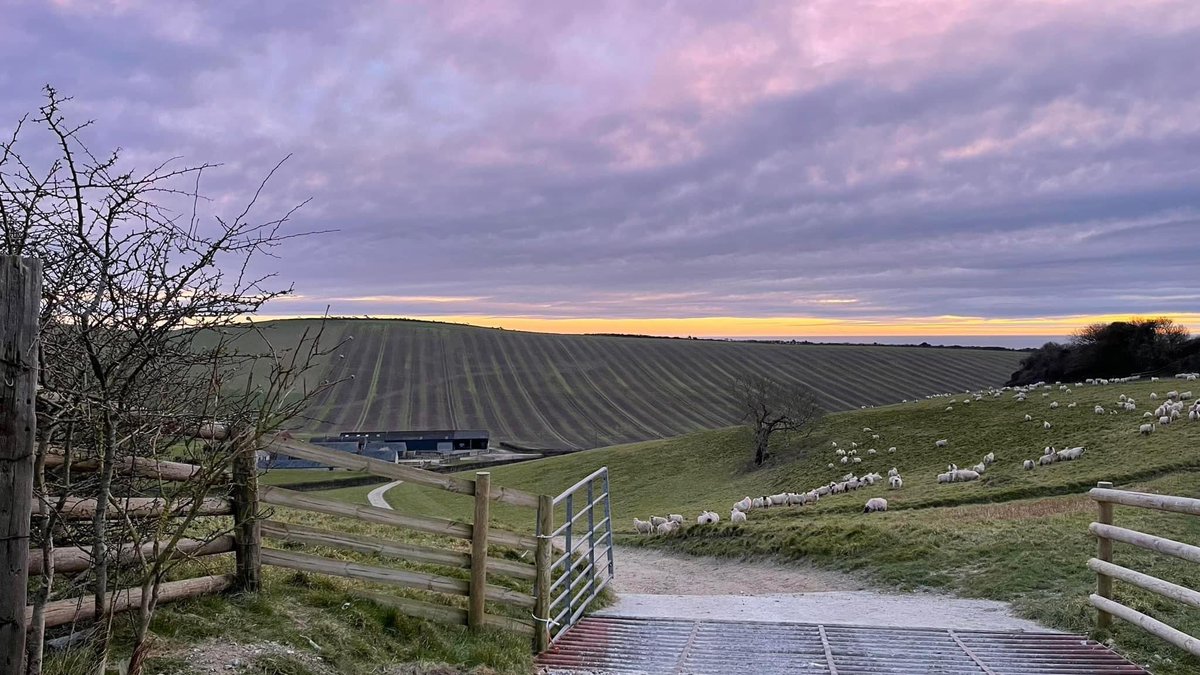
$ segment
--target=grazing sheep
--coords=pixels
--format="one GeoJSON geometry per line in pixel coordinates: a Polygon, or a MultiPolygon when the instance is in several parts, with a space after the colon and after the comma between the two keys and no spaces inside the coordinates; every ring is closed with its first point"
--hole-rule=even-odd
{"type": "Polygon", "coordinates": [[[980,473],[973,470],[961,469],[953,473],[952,480],[957,481],[969,481],[976,480],[980,477],[980,473]]]}
{"type": "Polygon", "coordinates": [[[1158,395],[1156,393],[1152,392],[1148,395],[1151,400],[1156,400],[1158,399],[1158,395]]]}
{"type": "Polygon", "coordinates": [[[1094,409],[1094,413],[1097,414],[1102,415],[1106,412],[1105,411],[1103,407],[1099,405],[1096,405],[1094,409]]]}
{"type": "Polygon", "coordinates": [[[1153,419],[1155,415],[1151,412],[1147,411],[1147,412],[1143,413],[1143,418],[1146,419],[1153,419]]]}
{"type": "Polygon", "coordinates": [[[654,527],[651,522],[641,520],[635,517],[633,520],[635,531],[640,534],[650,534],[654,531],[654,527]]]}
{"type": "Polygon", "coordinates": [[[1052,424],[1048,421],[1044,421],[1043,424],[1043,429],[1048,430],[1052,429],[1052,424]]]}
{"type": "Polygon", "coordinates": [[[776,506],[785,505],[788,500],[788,495],[785,493],[781,493],[779,494],[771,495],[768,497],[771,506],[776,506]]]}
{"type": "Polygon", "coordinates": [[[656,527],[657,534],[662,535],[666,535],[675,532],[681,525],[672,521],[670,522],[663,522],[656,527]]]}
{"type": "Polygon", "coordinates": [[[769,504],[767,500],[763,497],[759,497],[752,500],[752,508],[766,508],[769,504]]]}
{"type": "Polygon", "coordinates": [[[1058,452],[1059,459],[1068,461],[1077,459],[1082,456],[1085,450],[1083,447],[1074,447],[1058,452]]]}
{"type": "Polygon", "coordinates": [[[859,445],[855,442],[852,442],[851,445],[851,449],[859,447],[857,446],[859,445]]]}
{"type": "Polygon", "coordinates": [[[838,445],[837,441],[832,441],[831,444],[831,446],[836,448],[838,445]]]}
{"type": "Polygon", "coordinates": [[[848,463],[850,458],[846,456],[842,456],[839,461],[843,464],[847,464],[848,463]]]}
{"type": "Polygon", "coordinates": [[[1067,408],[1076,408],[1077,406],[1077,402],[1072,402],[1068,403],[1067,408]]]}
{"type": "Polygon", "coordinates": [[[1057,461],[1058,457],[1056,453],[1053,453],[1040,456],[1036,464],[1040,465],[1047,466],[1057,461]]]}
{"type": "Polygon", "coordinates": [[[873,434],[871,438],[873,439],[871,440],[878,440],[880,439],[880,435],[878,434],[873,434]]]}
{"type": "Polygon", "coordinates": [[[864,427],[863,430],[864,433],[871,433],[872,431],[873,430],[869,427],[864,427]]]}
{"type": "Polygon", "coordinates": [[[714,518],[716,514],[708,511],[704,511],[698,516],[696,521],[698,525],[703,525],[712,524],[717,522],[714,518]]]}
{"type": "Polygon", "coordinates": [[[886,511],[888,506],[886,499],[877,497],[867,500],[864,510],[864,513],[880,512],[886,511]]]}
{"type": "Polygon", "coordinates": [[[950,412],[953,411],[953,406],[947,406],[945,410],[946,412],[950,412]]]}
{"type": "Polygon", "coordinates": [[[1149,423],[1140,425],[1139,429],[1139,433],[1143,435],[1147,435],[1151,434],[1154,430],[1154,425],[1149,423]]]}
{"type": "Polygon", "coordinates": [[[956,464],[952,463],[948,465],[948,471],[953,472],[957,470],[958,468],[956,464]]]}
{"type": "Polygon", "coordinates": [[[989,452],[988,454],[983,457],[983,463],[987,465],[994,463],[995,457],[993,452],[989,452]]]}
{"type": "Polygon", "coordinates": [[[735,503],[732,507],[736,510],[743,511],[750,511],[752,507],[752,499],[747,495],[745,498],[735,503]]]}
{"type": "Polygon", "coordinates": [[[972,467],[972,470],[976,472],[981,474],[986,471],[986,465],[981,462],[972,467]]]}
{"type": "Polygon", "coordinates": [[[682,524],[684,520],[683,516],[679,514],[669,514],[668,520],[672,522],[676,522],[682,524]]]}
{"type": "Polygon", "coordinates": [[[895,453],[897,449],[895,446],[890,446],[892,447],[889,447],[887,452],[890,453],[895,453]]]}
{"type": "Polygon", "coordinates": [[[650,521],[653,526],[657,528],[664,523],[668,522],[668,519],[666,518],[655,516],[651,516],[650,521]]]}
{"type": "Polygon", "coordinates": [[[877,454],[877,453],[876,449],[872,448],[867,450],[867,454],[869,455],[873,455],[877,454]]]}
{"type": "Polygon", "coordinates": [[[840,448],[835,451],[835,455],[838,456],[845,456],[846,452],[840,448]]]}
{"type": "Polygon", "coordinates": [[[1190,391],[1185,391],[1180,394],[1179,397],[1181,399],[1188,399],[1193,397],[1193,392],[1189,390],[1190,391]]]}
{"type": "Polygon", "coordinates": [[[944,448],[948,446],[948,440],[946,439],[935,440],[935,447],[940,448],[944,448]]]}
{"type": "Polygon", "coordinates": [[[1200,412],[1194,409],[1189,412],[1189,420],[1194,422],[1200,420],[1200,412]]]}
{"type": "Polygon", "coordinates": [[[1163,416],[1158,418],[1158,422],[1160,426],[1164,426],[1170,424],[1172,420],[1170,416],[1163,416]]]}
{"type": "Polygon", "coordinates": [[[1029,414],[1025,414],[1024,417],[1024,421],[1027,422],[1031,422],[1033,419],[1031,415],[1029,414]]]}
{"type": "Polygon", "coordinates": [[[1024,469],[1028,470],[1032,470],[1035,466],[1035,462],[1029,459],[1025,459],[1023,463],[1024,469]]]}
{"type": "Polygon", "coordinates": [[[1049,407],[1052,409],[1056,409],[1059,407],[1059,403],[1056,401],[1052,401],[1049,407]]]}
{"type": "Polygon", "coordinates": [[[898,475],[889,477],[889,481],[891,489],[900,489],[903,484],[902,478],[898,475]]]}
{"type": "Polygon", "coordinates": [[[731,522],[735,524],[743,524],[747,522],[747,517],[745,513],[739,510],[735,509],[731,511],[730,518],[731,522]]]}
{"type": "Polygon", "coordinates": [[[861,458],[856,456],[857,457],[853,457],[853,463],[855,463],[856,464],[861,462],[861,458]]]}
{"type": "Polygon", "coordinates": [[[827,468],[830,469],[836,468],[835,467],[835,466],[832,462],[827,464],[827,468]]]}

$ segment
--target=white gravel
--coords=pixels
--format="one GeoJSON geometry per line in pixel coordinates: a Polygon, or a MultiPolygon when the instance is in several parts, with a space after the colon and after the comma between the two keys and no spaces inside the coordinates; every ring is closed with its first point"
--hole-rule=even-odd
{"type": "Polygon", "coordinates": [[[618,594],[618,602],[597,615],[651,618],[734,620],[883,626],[1028,631],[1048,631],[1046,627],[1014,616],[1006,603],[925,593],[883,593],[870,589],[853,576],[803,565],[761,560],[741,560],[688,556],[655,549],[615,547],[616,576],[612,585],[618,594]]]}

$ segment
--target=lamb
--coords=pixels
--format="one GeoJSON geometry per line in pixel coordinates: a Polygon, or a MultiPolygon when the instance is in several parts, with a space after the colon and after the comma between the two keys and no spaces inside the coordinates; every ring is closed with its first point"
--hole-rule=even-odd
{"type": "Polygon", "coordinates": [[[877,453],[876,449],[872,448],[867,450],[867,454],[869,455],[873,455],[877,454],[877,453]]]}
{"type": "Polygon", "coordinates": [[[887,452],[890,453],[895,453],[897,449],[895,446],[892,446],[888,448],[887,452]]]}
{"type": "Polygon", "coordinates": [[[889,481],[891,489],[900,489],[903,484],[902,478],[898,475],[889,477],[889,481]]]}
{"type": "Polygon", "coordinates": [[[654,527],[651,522],[641,520],[635,517],[633,520],[635,531],[640,534],[650,534],[654,531],[654,527]]]}
{"type": "Polygon", "coordinates": [[[898,476],[899,474],[898,470],[895,466],[889,470],[888,475],[890,477],[898,476]]]}
{"type": "Polygon", "coordinates": [[[1147,435],[1151,434],[1154,430],[1154,424],[1142,424],[1139,428],[1139,433],[1143,435],[1147,435]]]}
{"type": "Polygon", "coordinates": [[[867,501],[863,513],[882,512],[887,510],[887,502],[884,498],[875,497],[867,501]]]}
{"type": "Polygon", "coordinates": [[[980,474],[984,473],[986,470],[986,465],[981,462],[972,467],[973,471],[980,474]]]}
{"type": "Polygon", "coordinates": [[[662,524],[668,522],[668,519],[666,518],[655,516],[651,516],[650,519],[651,524],[656,528],[662,524]]]}
{"type": "Polygon", "coordinates": [[[937,483],[947,483],[952,482],[952,473],[948,472],[944,473],[939,473],[937,476],[937,483]]]}
{"type": "Polygon", "coordinates": [[[993,452],[989,452],[988,454],[983,457],[983,463],[987,465],[994,463],[995,457],[993,452]]]}
{"type": "Polygon", "coordinates": [[[747,517],[745,513],[739,510],[735,509],[730,512],[730,519],[732,523],[737,524],[743,524],[747,522],[747,517]]]}
{"type": "Polygon", "coordinates": [[[845,451],[839,448],[835,451],[835,455],[840,457],[846,455],[845,451]]]}
{"type": "Polygon", "coordinates": [[[1024,470],[1030,470],[1034,469],[1035,465],[1034,461],[1029,459],[1025,459],[1023,463],[1024,470]]]}
{"type": "Polygon", "coordinates": [[[1049,407],[1052,409],[1056,409],[1059,408],[1059,403],[1056,401],[1052,401],[1049,407]]]}
{"type": "Polygon", "coordinates": [[[873,439],[871,440],[878,440],[880,439],[880,435],[878,434],[873,434],[871,438],[873,439]]]}
{"type": "Polygon", "coordinates": [[[945,410],[946,412],[950,412],[953,411],[953,406],[947,406],[945,410]]]}
{"type": "Polygon", "coordinates": [[[750,497],[746,496],[745,498],[735,503],[732,507],[736,510],[743,511],[747,511],[751,510],[752,506],[752,501],[750,497]]]}
{"type": "Polygon", "coordinates": [[[1158,422],[1160,426],[1164,426],[1170,424],[1172,420],[1170,416],[1163,416],[1158,418],[1158,422]]]}
{"type": "Polygon", "coordinates": [[[845,464],[849,463],[849,457],[843,455],[840,459],[840,463],[845,464]]]}
{"type": "Polygon", "coordinates": [[[1068,403],[1067,408],[1071,409],[1072,408],[1076,408],[1077,406],[1077,402],[1072,402],[1068,403]]]}
{"type": "Polygon", "coordinates": [[[1048,421],[1044,421],[1043,424],[1043,429],[1048,430],[1052,429],[1052,424],[1048,421]]]}
{"type": "Polygon", "coordinates": [[[683,516],[679,514],[669,514],[668,520],[672,522],[676,522],[682,524],[684,520],[683,516]]]}
{"type": "Polygon", "coordinates": [[[853,458],[853,463],[855,463],[856,464],[861,462],[861,458],[856,456],[854,457],[853,458]]]}
{"type": "Polygon", "coordinates": [[[941,439],[934,442],[937,448],[944,448],[948,446],[948,439],[941,439]]]}
{"type": "Polygon", "coordinates": [[[1025,414],[1024,417],[1024,421],[1027,422],[1031,422],[1033,419],[1031,415],[1029,414],[1025,414]]]}
{"type": "Polygon", "coordinates": [[[1152,392],[1148,395],[1151,400],[1156,400],[1158,399],[1158,395],[1156,393],[1152,392]]]}
{"type": "Polygon", "coordinates": [[[1094,409],[1094,413],[1100,415],[1104,415],[1105,411],[1103,407],[1099,405],[1096,405],[1094,409]]]}

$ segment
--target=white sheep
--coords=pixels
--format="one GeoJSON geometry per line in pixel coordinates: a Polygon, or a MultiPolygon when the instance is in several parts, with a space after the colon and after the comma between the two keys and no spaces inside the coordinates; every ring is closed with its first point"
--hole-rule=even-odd
{"type": "Polygon", "coordinates": [[[1158,422],[1160,426],[1165,426],[1170,424],[1173,419],[1169,416],[1163,416],[1158,418],[1158,422]]]}
{"type": "Polygon", "coordinates": [[[863,430],[864,433],[871,433],[872,431],[873,430],[869,427],[864,427],[863,430]]]}
{"type": "Polygon", "coordinates": [[[681,525],[672,521],[668,521],[660,524],[655,528],[658,535],[665,535],[675,532],[681,525]]]}
{"type": "Polygon", "coordinates": [[[745,498],[735,503],[732,507],[736,510],[743,511],[750,511],[752,508],[752,500],[748,495],[745,498]]]}
{"type": "Polygon", "coordinates": [[[984,473],[986,470],[986,465],[981,462],[972,467],[972,470],[980,474],[984,473]]]}
{"type": "Polygon", "coordinates": [[[731,511],[730,518],[731,522],[735,524],[743,524],[747,522],[747,517],[745,513],[739,510],[735,509],[731,511]]]}
{"type": "Polygon", "coordinates": [[[1043,429],[1045,430],[1049,430],[1052,428],[1052,424],[1048,421],[1044,421],[1043,424],[1043,429]]]}
{"type": "Polygon", "coordinates": [[[1156,393],[1152,392],[1148,395],[1151,400],[1156,400],[1158,399],[1158,395],[1156,393]]]}
{"type": "Polygon", "coordinates": [[[1072,402],[1068,403],[1067,408],[1072,409],[1077,407],[1077,402],[1072,402]]]}
{"type": "Polygon", "coordinates": [[[701,525],[714,524],[719,521],[719,517],[716,513],[708,511],[704,511],[701,515],[697,517],[697,524],[701,525]]]}
{"type": "Polygon", "coordinates": [[[1059,408],[1059,403],[1056,401],[1052,401],[1054,402],[1051,402],[1049,407],[1052,409],[1056,409],[1059,408]]]}
{"type": "Polygon", "coordinates": [[[657,516],[651,516],[650,521],[653,526],[657,528],[664,523],[668,522],[669,519],[657,516]]]}
{"type": "Polygon", "coordinates": [[[953,406],[947,406],[945,410],[946,412],[950,412],[953,411],[953,406]]]}
{"type": "Polygon", "coordinates": [[[888,505],[886,499],[877,497],[867,500],[864,510],[864,513],[880,512],[886,511],[888,505]]]}
{"type": "Polygon", "coordinates": [[[853,458],[853,463],[857,464],[861,462],[861,458],[856,456],[854,457],[853,458]]]}
{"type": "Polygon", "coordinates": [[[872,448],[867,450],[867,454],[869,455],[873,455],[877,454],[877,453],[876,449],[872,448]]]}
{"type": "Polygon", "coordinates": [[[1085,450],[1083,447],[1075,447],[1060,451],[1057,454],[1061,460],[1066,460],[1068,461],[1077,459],[1082,456],[1085,450]]]}
{"type": "Polygon", "coordinates": [[[897,449],[896,446],[892,446],[888,448],[887,452],[890,453],[895,453],[897,449]]]}
{"type": "Polygon", "coordinates": [[[654,526],[650,522],[641,520],[635,517],[633,520],[635,531],[640,534],[651,534],[654,530],[654,526]]]}
{"type": "Polygon", "coordinates": [[[871,438],[873,439],[871,440],[878,440],[880,439],[880,435],[878,434],[873,434],[871,438]]]}
{"type": "Polygon", "coordinates": [[[1151,434],[1154,430],[1154,425],[1149,423],[1140,425],[1139,429],[1139,433],[1143,435],[1147,435],[1151,434]]]}
{"type": "Polygon", "coordinates": [[[769,504],[768,500],[762,497],[752,499],[752,508],[766,508],[769,504]]]}
{"type": "Polygon", "coordinates": [[[840,457],[841,456],[845,456],[846,452],[842,449],[841,450],[840,448],[835,451],[835,455],[840,457]]]}
{"type": "Polygon", "coordinates": [[[1023,463],[1024,469],[1028,470],[1032,470],[1035,466],[1035,462],[1030,459],[1026,459],[1023,463]]]}
{"type": "Polygon", "coordinates": [[[898,475],[894,475],[889,478],[889,481],[891,489],[898,489],[902,488],[903,483],[902,478],[898,475]]]}
{"type": "Polygon", "coordinates": [[[781,493],[779,494],[771,495],[768,497],[771,506],[775,506],[786,505],[789,496],[785,493],[781,493]]]}
{"type": "Polygon", "coordinates": [[[1100,415],[1104,415],[1105,411],[1103,407],[1099,405],[1096,405],[1094,409],[1094,413],[1100,415]]]}
{"type": "Polygon", "coordinates": [[[1031,415],[1029,414],[1025,414],[1024,417],[1024,421],[1027,422],[1031,422],[1033,419],[1031,415]]]}
{"type": "Polygon", "coordinates": [[[935,440],[935,447],[940,448],[944,448],[948,446],[948,440],[946,439],[935,440]]]}
{"type": "Polygon", "coordinates": [[[970,481],[978,479],[980,477],[980,473],[973,470],[961,469],[953,473],[952,479],[956,481],[970,481]]]}
{"type": "Polygon", "coordinates": [[[1200,411],[1194,409],[1189,412],[1189,420],[1194,422],[1200,420],[1200,411]]]}
{"type": "Polygon", "coordinates": [[[937,483],[948,483],[952,482],[952,472],[947,472],[945,473],[939,473],[937,476],[937,483]]]}
{"type": "Polygon", "coordinates": [[[994,463],[995,459],[994,452],[990,452],[983,457],[983,463],[987,465],[994,463]]]}
{"type": "Polygon", "coordinates": [[[828,469],[832,469],[835,468],[835,465],[831,462],[826,464],[828,469]]]}
{"type": "Polygon", "coordinates": [[[848,463],[850,458],[846,456],[842,456],[840,459],[840,463],[842,464],[846,464],[848,463]]]}
{"type": "Polygon", "coordinates": [[[1057,461],[1058,457],[1054,452],[1049,454],[1043,455],[1038,459],[1037,463],[1040,465],[1047,466],[1057,461]]]}
{"type": "Polygon", "coordinates": [[[888,475],[890,477],[898,476],[899,474],[898,470],[895,466],[889,470],[888,475]]]}

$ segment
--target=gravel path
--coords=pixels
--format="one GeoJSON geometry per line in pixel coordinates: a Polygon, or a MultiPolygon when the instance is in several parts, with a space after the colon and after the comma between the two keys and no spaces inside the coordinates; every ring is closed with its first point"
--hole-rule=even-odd
{"type": "Polygon", "coordinates": [[[1006,603],[924,593],[882,593],[871,589],[853,576],[803,565],[761,560],[740,561],[731,559],[688,556],[660,550],[617,546],[615,550],[616,576],[613,583],[619,601],[597,615],[675,619],[792,622],[855,625],[1025,631],[1048,631],[1046,627],[1014,616],[1006,603]]]}
{"type": "Polygon", "coordinates": [[[380,508],[389,509],[393,509],[386,500],[384,495],[389,490],[403,482],[401,481],[394,481],[383,485],[369,492],[367,498],[370,505],[380,508]]]}

